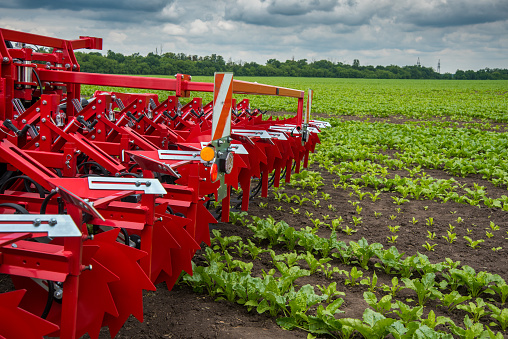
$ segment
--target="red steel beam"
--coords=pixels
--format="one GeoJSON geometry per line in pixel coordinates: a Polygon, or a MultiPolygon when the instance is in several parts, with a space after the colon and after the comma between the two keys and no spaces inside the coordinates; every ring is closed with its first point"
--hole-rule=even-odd
{"type": "MultiPolygon", "coordinates": [[[[178,80],[165,78],[144,77],[120,75],[101,74],[80,72],[56,71],[41,69],[37,69],[42,82],[43,81],[104,86],[134,88],[157,90],[177,91],[178,80]]],[[[299,98],[304,98],[304,91],[297,90],[274,86],[254,83],[238,80],[234,80],[233,85],[233,92],[240,94],[269,95],[299,98]]],[[[181,80],[181,91],[213,92],[213,83],[197,82],[193,82],[185,80],[181,80]]]]}

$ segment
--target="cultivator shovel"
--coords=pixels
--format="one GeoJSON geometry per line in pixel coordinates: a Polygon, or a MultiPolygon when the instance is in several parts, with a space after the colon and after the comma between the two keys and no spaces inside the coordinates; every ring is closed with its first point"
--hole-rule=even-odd
{"type": "Polygon", "coordinates": [[[101,327],[108,327],[113,338],[131,314],[143,322],[142,292],[162,282],[171,290],[182,271],[192,274],[192,258],[202,242],[210,244],[209,224],[217,221],[206,207],[213,201],[222,206],[221,220],[228,221],[232,188],[242,189],[241,201],[235,204],[247,210],[250,198],[259,191],[266,197],[270,184],[278,186],[281,180],[289,181],[293,168],[297,173],[319,141],[317,134],[326,123],[309,120],[310,100],[305,118],[303,112],[304,92],[296,90],[235,80],[230,73],[216,73],[214,83],[191,82],[191,76],[179,74],[173,79],[82,73],[74,55],[76,49],[102,49],[102,39],[86,37],[71,41],[0,29],[0,273],[10,275],[16,290],[0,295],[0,338],[39,338],[46,335],[73,339],[86,333],[97,339],[101,327]],[[292,97],[298,100],[297,116],[290,119],[264,119],[264,112],[250,108],[249,99],[238,101],[233,98],[233,93],[292,97]],[[159,102],[158,95],[98,91],[90,98],[80,98],[83,84],[172,91],[167,98],[159,102]],[[198,97],[190,98],[192,92],[213,92],[213,101],[206,103],[198,97]],[[34,52],[30,45],[46,46],[53,50],[47,53],[34,52]],[[251,187],[251,178],[259,178],[257,187],[251,187]]]}

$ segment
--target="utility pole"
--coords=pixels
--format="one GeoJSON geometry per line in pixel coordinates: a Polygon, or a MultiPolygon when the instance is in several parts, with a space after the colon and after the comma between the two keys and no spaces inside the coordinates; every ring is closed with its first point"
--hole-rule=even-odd
{"type": "Polygon", "coordinates": [[[438,62],[437,71],[440,75],[440,59],[438,59],[438,62]]]}
{"type": "Polygon", "coordinates": [[[421,65],[419,57],[418,56],[417,62],[417,66],[420,67],[421,67],[421,65]]]}

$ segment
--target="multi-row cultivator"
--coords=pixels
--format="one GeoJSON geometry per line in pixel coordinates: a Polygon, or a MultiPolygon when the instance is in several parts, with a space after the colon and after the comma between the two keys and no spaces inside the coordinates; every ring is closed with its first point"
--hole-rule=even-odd
{"type": "Polygon", "coordinates": [[[228,221],[231,187],[243,190],[237,206],[246,210],[252,194],[261,191],[265,197],[270,184],[278,186],[282,177],[289,182],[292,166],[298,173],[302,160],[305,165],[318,140],[317,133],[324,123],[309,121],[310,99],[304,116],[304,92],[290,89],[233,80],[231,74],[216,74],[214,83],[192,82],[190,76],[178,74],[175,79],[168,79],[82,73],[74,55],[74,49],[101,49],[102,39],[86,37],[71,41],[0,29],[0,250],[0,273],[11,276],[16,290],[0,294],[0,338],[33,338],[45,335],[75,338],[87,333],[97,338],[101,327],[107,326],[113,337],[131,314],[142,322],[142,290],[155,290],[154,285],[164,281],[170,290],[183,270],[191,275],[191,258],[202,242],[210,243],[208,224],[216,221],[207,208],[211,200],[222,201],[221,220],[228,221]],[[263,112],[250,108],[249,101],[232,99],[232,93],[238,93],[292,97],[298,100],[298,114],[295,118],[282,120],[263,119],[263,112]],[[81,84],[165,90],[175,93],[160,103],[156,94],[132,94],[97,91],[92,98],[81,99],[81,84]],[[182,106],[179,98],[188,98],[195,92],[214,92],[213,102],[206,103],[196,96],[182,106]],[[51,47],[51,53],[36,53],[30,45],[51,47]],[[251,188],[252,177],[259,179],[257,187],[251,188]]]}

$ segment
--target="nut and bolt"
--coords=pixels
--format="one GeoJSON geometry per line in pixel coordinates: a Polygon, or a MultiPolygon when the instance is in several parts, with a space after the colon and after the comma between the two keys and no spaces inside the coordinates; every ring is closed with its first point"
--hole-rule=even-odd
{"type": "Polygon", "coordinates": [[[40,108],[38,106],[36,109],[36,112],[40,112],[40,108]]]}
{"type": "Polygon", "coordinates": [[[3,57],[2,61],[5,63],[9,62],[9,58],[7,57],[3,57]]]}
{"type": "Polygon", "coordinates": [[[102,104],[100,103],[102,102],[100,98],[98,101],[99,104],[102,104]]]}
{"type": "Polygon", "coordinates": [[[26,123],[26,119],[22,119],[22,123],[26,124],[24,123],[26,123]]]}
{"type": "Polygon", "coordinates": [[[96,108],[96,106],[92,106],[92,109],[95,110],[96,108]]]}
{"type": "Polygon", "coordinates": [[[44,99],[42,102],[43,105],[46,105],[47,103],[46,99],[45,101],[44,99]]]}
{"type": "Polygon", "coordinates": [[[46,136],[42,136],[41,139],[43,141],[47,140],[46,139],[46,136]]]}
{"type": "Polygon", "coordinates": [[[33,222],[33,226],[37,227],[41,225],[42,222],[40,218],[36,218],[33,222]]]}
{"type": "Polygon", "coordinates": [[[57,223],[57,219],[55,218],[51,218],[48,223],[50,227],[51,226],[55,226],[57,223]]]}
{"type": "Polygon", "coordinates": [[[65,68],[70,68],[70,64],[66,63],[68,64],[65,64],[65,68]]]}

